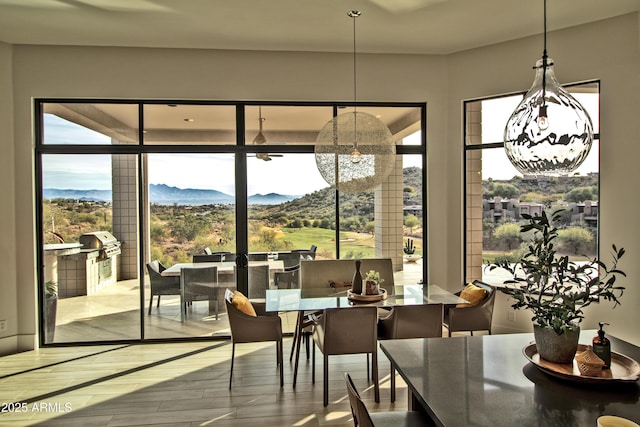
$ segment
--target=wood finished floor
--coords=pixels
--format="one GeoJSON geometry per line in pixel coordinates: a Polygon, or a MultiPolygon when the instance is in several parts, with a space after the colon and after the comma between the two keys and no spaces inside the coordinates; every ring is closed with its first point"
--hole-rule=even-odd
{"type": "Polygon", "coordinates": [[[237,344],[233,388],[228,389],[231,346],[229,341],[68,347],[48,348],[0,357],[0,401],[4,406],[0,415],[0,426],[109,426],[234,426],[257,425],[261,427],[278,426],[354,426],[342,373],[347,371],[351,374],[370,411],[407,410],[407,389],[401,378],[397,377],[397,401],[391,404],[389,389],[389,364],[383,353],[379,350],[379,370],[381,381],[381,400],[379,404],[374,403],[372,382],[367,380],[365,355],[331,356],[330,361],[329,407],[322,407],[322,353],[316,352],[316,384],[311,383],[311,363],[305,360],[303,348],[296,390],[292,388],[293,365],[288,359],[292,338],[285,338],[285,386],[280,389],[275,357],[275,344],[237,344]],[[8,403],[24,402],[22,413],[8,403]]]}

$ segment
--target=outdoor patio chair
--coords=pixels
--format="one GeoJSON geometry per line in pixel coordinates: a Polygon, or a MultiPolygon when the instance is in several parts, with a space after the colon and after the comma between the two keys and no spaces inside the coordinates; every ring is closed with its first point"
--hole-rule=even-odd
{"type": "Polygon", "coordinates": [[[161,295],[180,295],[180,278],[178,277],[162,276],[161,273],[166,269],[158,260],[147,263],[147,270],[149,275],[150,289],[150,296],[148,313],[150,316],[153,303],[153,297],[157,295],[157,309],[160,305],[160,301],[161,295]]]}

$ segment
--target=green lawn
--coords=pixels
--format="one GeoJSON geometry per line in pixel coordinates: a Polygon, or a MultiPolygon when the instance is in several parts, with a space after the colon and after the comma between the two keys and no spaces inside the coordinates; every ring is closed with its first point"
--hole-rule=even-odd
{"type": "MultiPolygon", "coordinates": [[[[304,249],[308,248],[312,245],[316,245],[318,254],[322,256],[322,253],[331,254],[326,257],[335,257],[335,231],[326,229],[310,227],[303,228],[284,228],[280,230],[283,233],[278,233],[278,239],[283,239],[292,243],[294,249],[304,249]]],[[[361,233],[341,232],[340,235],[341,240],[340,244],[341,258],[354,257],[371,257],[375,256],[375,243],[373,235],[361,233]]],[[[422,254],[422,242],[414,238],[415,245],[419,248],[415,253],[422,254]]]]}

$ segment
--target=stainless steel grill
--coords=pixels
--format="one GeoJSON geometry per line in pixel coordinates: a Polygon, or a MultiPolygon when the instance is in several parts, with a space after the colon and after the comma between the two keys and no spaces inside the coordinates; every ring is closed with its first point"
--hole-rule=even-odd
{"type": "Polygon", "coordinates": [[[83,249],[101,250],[100,258],[107,258],[121,254],[121,248],[120,250],[121,243],[112,234],[107,231],[97,231],[83,234],[79,238],[79,243],[82,244],[83,249]]]}

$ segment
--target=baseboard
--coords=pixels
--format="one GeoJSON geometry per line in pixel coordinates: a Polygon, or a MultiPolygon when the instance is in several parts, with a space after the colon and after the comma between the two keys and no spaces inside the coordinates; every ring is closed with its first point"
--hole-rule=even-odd
{"type": "Polygon", "coordinates": [[[0,338],[0,356],[4,356],[19,353],[21,352],[34,350],[37,346],[36,343],[36,339],[35,335],[11,335],[13,336],[4,337],[0,338]]]}

